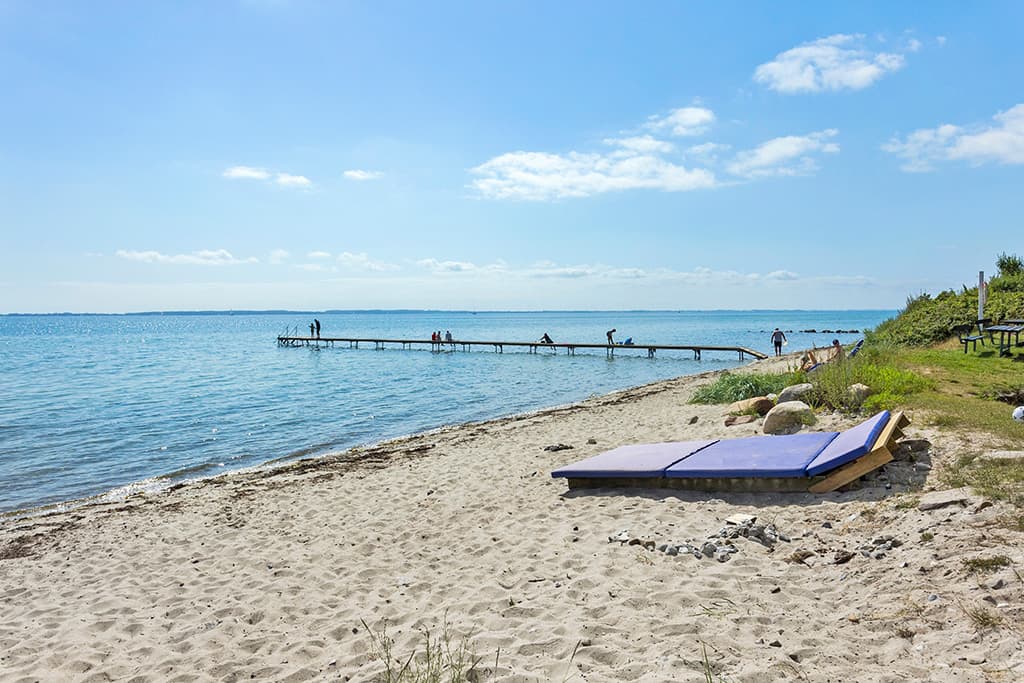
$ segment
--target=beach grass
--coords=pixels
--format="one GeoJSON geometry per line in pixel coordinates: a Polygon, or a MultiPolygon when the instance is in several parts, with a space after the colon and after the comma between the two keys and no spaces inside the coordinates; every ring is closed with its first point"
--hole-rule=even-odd
{"type": "Polygon", "coordinates": [[[395,650],[395,639],[388,634],[386,621],[379,631],[375,631],[363,620],[363,627],[371,637],[371,656],[381,662],[385,668],[375,680],[385,683],[457,683],[482,680],[478,667],[482,659],[472,650],[468,637],[456,641],[446,615],[439,632],[432,631],[428,628],[421,629],[422,649],[415,649],[406,655],[398,656],[395,650]]]}

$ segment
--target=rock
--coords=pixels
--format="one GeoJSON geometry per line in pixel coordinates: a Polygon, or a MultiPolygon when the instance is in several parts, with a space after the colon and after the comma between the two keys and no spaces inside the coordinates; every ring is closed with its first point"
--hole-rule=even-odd
{"type": "Polygon", "coordinates": [[[543,451],[554,452],[571,449],[575,448],[573,446],[560,443],[556,444],[550,445],[543,447],[543,451]]]}
{"type": "Polygon", "coordinates": [[[765,397],[773,402],[773,405],[778,399],[778,394],[773,393],[769,393],[765,397]]]}
{"type": "Polygon", "coordinates": [[[982,501],[970,507],[970,514],[976,514],[984,510],[993,506],[995,504],[991,501],[987,500],[982,500],[982,501]]]}
{"type": "Polygon", "coordinates": [[[975,665],[979,665],[985,663],[987,659],[986,655],[980,651],[970,652],[966,657],[966,659],[969,664],[975,665]]]}
{"type": "Polygon", "coordinates": [[[997,450],[985,453],[978,457],[979,460],[1019,460],[1024,459],[1024,451],[1020,450],[997,450]]]}
{"type": "Polygon", "coordinates": [[[855,383],[847,388],[846,393],[847,400],[850,406],[860,407],[866,399],[871,393],[870,387],[861,383],[855,383]]]}
{"type": "Polygon", "coordinates": [[[950,505],[965,505],[973,498],[969,488],[964,487],[962,488],[932,492],[925,495],[921,498],[917,508],[921,511],[937,509],[950,505]]]}
{"type": "Polygon", "coordinates": [[[822,528],[828,529],[832,529],[833,527],[832,523],[828,521],[826,521],[821,524],[822,528]]]}
{"type": "Polygon", "coordinates": [[[756,412],[759,415],[763,416],[774,406],[774,402],[766,397],[755,397],[753,398],[737,401],[729,405],[727,412],[734,414],[748,414],[756,412]]]}
{"type": "Polygon", "coordinates": [[[750,525],[756,521],[757,517],[749,514],[737,513],[725,519],[726,524],[733,525],[750,525]]]}
{"type": "Polygon", "coordinates": [[[690,426],[698,422],[699,418],[699,416],[694,416],[690,418],[689,422],[690,426]]]}
{"type": "Polygon", "coordinates": [[[587,443],[587,444],[592,445],[598,444],[596,439],[591,437],[592,438],[588,438],[587,443]]]}
{"type": "Polygon", "coordinates": [[[792,434],[800,430],[802,426],[814,424],[815,420],[813,412],[809,406],[801,401],[794,401],[781,402],[771,409],[765,417],[762,429],[765,434],[792,434]]]}
{"type": "Polygon", "coordinates": [[[700,550],[702,554],[708,557],[712,557],[716,553],[718,549],[715,544],[708,541],[703,544],[700,550]]]}
{"type": "Polygon", "coordinates": [[[844,550],[837,550],[834,555],[833,563],[837,565],[843,564],[849,561],[855,556],[852,552],[844,550]]]}
{"type": "Polygon", "coordinates": [[[773,594],[777,594],[781,592],[781,588],[777,586],[772,588],[770,592],[773,594]]]}
{"type": "Polygon", "coordinates": [[[731,415],[725,418],[724,425],[727,426],[731,426],[745,424],[753,422],[757,420],[757,417],[753,415],[731,415]]]}
{"type": "Polygon", "coordinates": [[[679,548],[671,544],[665,551],[667,555],[672,556],[677,556],[679,553],[679,548]]]}
{"type": "Polygon", "coordinates": [[[782,645],[780,641],[779,640],[775,640],[770,643],[769,644],[770,647],[782,647],[782,645]]]}
{"type": "Polygon", "coordinates": [[[1005,581],[1001,578],[995,578],[987,584],[988,588],[992,590],[999,590],[1005,586],[1005,581]]]}
{"type": "Polygon", "coordinates": [[[728,561],[731,557],[731,553],[724,551],[720,551],[715,554],[715,559],[719,562],[723,563],[728,561]]]}
{"type": "Polygon", "coordinates": [[[778,399],[779,404],[791,401],[799,400],[814,388],[814,385],[810,383],[800,383],[802,384],[792,385],[783,389],[779,394],[778,399]]]}

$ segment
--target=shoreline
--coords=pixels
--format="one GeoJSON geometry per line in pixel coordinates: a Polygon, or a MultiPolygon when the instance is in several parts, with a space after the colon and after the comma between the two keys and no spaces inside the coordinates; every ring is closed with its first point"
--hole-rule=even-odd
{"type": "MultiPolygon", "coordinates": [[[[0,668],[11,679],[239,680],[371,680],[384,669],[371,647],[386,632],[400,660],[423,646],[423,628],[438,636],[448,625],[454,646],[465,642],[479,655],[482,680],[705,680],[705,660],[715,676],[734,681],[983,681],[1024,675],[1022,585],[1011,566],[980,577],[965,570],[963,558],[1002,554],[1024,565],[1023,533],[994,526],[1009,510],[966,496],[967,504],[922,511],[911,502],[937,484],[942,467],[976,442],[912,423],[907,436],[932,443],[914,462],[903,457],[853,490],[827,494],[705,494],[685,491],[602,489],[577,493],[549,476],[552,469],[622,444],[713,437],[732,438],[757,434],[758,423],[724,427],[724,406],[691,405],[689,395],[722,371],[708,371],[592,397],[580,402],[477,423],[454,425],[258,472],[232,473],[115,503],[100,503],[18,520],[0,518],[0,668]],[[608,540],[621,531],[655,543],[704,539],[737,513],[756,515],[791,538],[770,548],[742,539],[728,562],[668,555],[608,540]],[[858,549],[886,535],[899,541],[880,557],[862,555],[858,549]],[[985,609],[1001,619],[995,627],[981,629],[968,614],[985,609]],[[573,448],[545,452],[554,443],[573,448]]],[[[822,413],[814,430],[849,427],[857,419],[822,413]]]]}
{"type": "Polygon", "coordinates": [[[21,519],[59,512],[67,512],[84,506],[122,503],[135,496],[155,496],[186,485],[194,485],[218,478],[286,469],[297,463],[338,457],[349,453],[384,447],[392,443],[426,436],[455,428],[489,424],[549,411],[555,411],[580,406],[589,401],[682,379],[733,371],[741,371],[746,368],[772,361],[771,357],[721,370],[709,370],[646,383],[615,390],[574,402],[545,407],[482,420],[443,425],[422,431],[355,445],[341,451],[327,450],[319,455],[308,455],[308,449],[298,449],[291,454],[272,458],[260,463],[194,478],[176,478],[174,473],[162,474],[123,484],[97,494],[0,512],[0,522],[6,519],[21,519]],[[147,486],[147,482],[152,482],[153,486],[147,486]],[[128,490],[123,494],[118,494],[123,490],[128,490]]]}

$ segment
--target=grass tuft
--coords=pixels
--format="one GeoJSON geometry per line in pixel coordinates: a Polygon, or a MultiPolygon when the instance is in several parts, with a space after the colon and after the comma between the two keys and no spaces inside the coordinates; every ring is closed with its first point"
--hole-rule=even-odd
{"type": "Polygon", "coordinates": [[[778,393],[787,386],[804,382],[804,373],[762,374],[755,373],[747,374],[740,374],[724,372],[715,382],[698,388],[690,403],[703,404],[723,404],[766,395],[770,393],[778,393]]]}
{"type": "Polygon", "coordinates": [[[963,563],[970,573],[989,573],[1001,568],[1006,567],[1011,565],[1011,561],[1007,556],[997,555],[997,556],[982,558],[972,558],[964,559],[963,563]]]}
{"type": "Polygon", "coordinates": [[[371,638],[371,656],[384,663],[385,669],[376,680],[385,683],[465,683],[479,681],[482,673],[477,667],[481,660],[470,647],[469,638],[465,638],[456,643],[445,614],[440,633],[433,633],[427,628],[420,629],[423,639],[423,649],[419,652],[415,649],[406,656],[398,657],[394,651],[395,640],[387,633],[386,621],[379,632],[375,632],[362,619],[361,622],[371,638]]]}
{"type": "Polygon", "coordinates": [[[984,631],[996,628],[1002,624],[1002,616],[996,612],[984,607],[980,606],[973,607],[969,606],[962,606],[961,608],[978,630],[984,631]]]}

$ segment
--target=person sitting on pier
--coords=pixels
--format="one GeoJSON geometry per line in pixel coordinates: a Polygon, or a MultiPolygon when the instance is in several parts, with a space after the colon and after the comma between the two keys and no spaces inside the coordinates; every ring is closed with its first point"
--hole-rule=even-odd
{"type": "Polygon", "coordinates": [[[633,345],[633,341],[632,337],[628,337],[622,344],[623,345],[633,345]]]}
{"type": "Polygon", "coordinates": [[[540,339],[540,342],[546,344],[551,344],[554,342],[553,341],[546,331],[540,339]]]}

